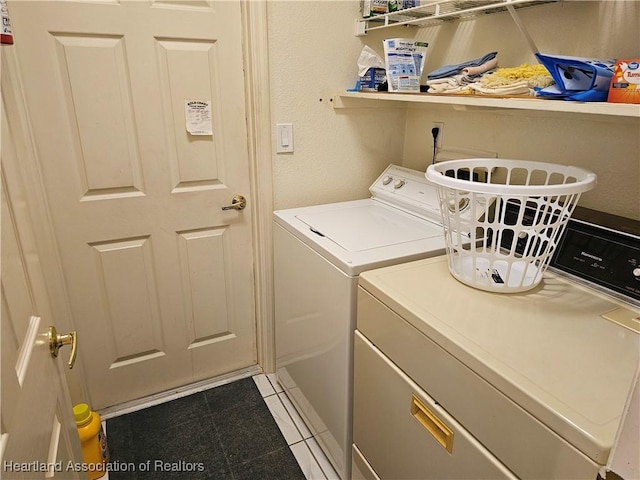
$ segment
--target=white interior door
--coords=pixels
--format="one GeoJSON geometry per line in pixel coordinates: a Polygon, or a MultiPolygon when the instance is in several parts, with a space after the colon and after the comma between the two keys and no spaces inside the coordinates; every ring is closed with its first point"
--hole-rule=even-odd
{"type": "Polygon", "coordinates": [[[256,364],[256,354],[250,190],[244,92],[240,1],[125,0],[117,2],[15,1],[9,5],[24,90],[74,325],[82,341],[79,351],[93,408],[101,408],[256,364]],[[197,135],[187,131],[185,101],[201,101],[211,105],[210,121],[201,115],[201,127],[211,127],[211,134],[197,135]],[[247,196],[248,204],[244,210],[221,210],[237,193],[247,196]]]}
{"type": "Polygon", "coordinates": [[[10,479],[65,478],[81,478],[85,476],[71,466],[83,461],[63,369],[70,351],[62,351],[59,357],[54,360],[49,351],[47,328],[53,323],[44,287],[44,279],[40,269],[29,220],[24,208],[26,193],[21,184],[13,181],[8,188],[4,168],[14,153],[5,115],[2,107],[2,133],[1,232],[0,268],[1,290],[1,323],[0,446],[0,476],[10,479]]]}

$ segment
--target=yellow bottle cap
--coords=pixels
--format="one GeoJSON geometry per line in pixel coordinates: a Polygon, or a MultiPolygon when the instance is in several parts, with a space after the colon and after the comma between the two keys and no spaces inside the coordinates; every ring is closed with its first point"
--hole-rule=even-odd
{"type": "Polygon", "coordinates": [[[87,403],[81,403],[73,407],[73,411],[75,419],[77,425],[81,425],[87,423],[91,418],[92,413],[87,403]]]}

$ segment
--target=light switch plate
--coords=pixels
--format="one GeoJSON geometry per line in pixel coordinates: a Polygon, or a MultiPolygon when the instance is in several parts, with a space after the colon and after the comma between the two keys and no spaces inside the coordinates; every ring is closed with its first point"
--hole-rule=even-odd
{"type": "Polygon", "coordinates": [[[276,124],[277,139],[276,140],[276,153],[289,153],[294,151],[293,132],[293,127],[291,123],[285,124],[276,124]]]}

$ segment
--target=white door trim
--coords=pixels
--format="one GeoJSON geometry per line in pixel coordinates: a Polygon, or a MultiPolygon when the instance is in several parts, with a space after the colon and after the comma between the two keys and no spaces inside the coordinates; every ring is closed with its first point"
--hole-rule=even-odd
{"type": "MultiPolygon", "coordinates": [[[[250,171],[252,188],[251,197],[256,199],[253,218],[254,284],[258,364],[267,372],[273,372],[275,367],[272,301],[272,248],[271,217],[273,208],[269,86],[266,1],[241,0],[243,23],[246,105],[250,171]]],[[[32,192],[27,207],[32,218],[38,251],[41,257],[54,314],[58,320],[61,331],[75,330],[71,317],[67,293],[64,288],[63,275],[44,189],[43,182],[18,68],[18,60],[11,47],[4,47],[2,53],[3,86],[2,93],[8,106],[7,116],[12,128],[17,128],[16,137],[21,139],[21,144],[16,146],[20,160],[21,177],[32,192]]],[[[68,379],[69,386],[73,396],[87,397],[80,361],[68,379]]]]}
{"type": "Polygon", "coordinates": [[[273,261],[272,222],[273,200],[272,179],[270,90],[268,62],[269,56],[268,46],[267,1],[243,0],[243,21],[244,39],[246,104],[249,144],[250,172],[252,176],[252,198],[257,200],[254,205],[253,229],[254,251],[255,293],[258,363],[266,373],[275,372],[275,340],[273,310],[273,261]]]}

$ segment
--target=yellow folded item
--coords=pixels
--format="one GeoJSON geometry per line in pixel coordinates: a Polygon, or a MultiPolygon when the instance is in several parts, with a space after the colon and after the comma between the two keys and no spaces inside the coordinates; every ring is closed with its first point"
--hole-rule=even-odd
{"type": "Polygon", "coordinates": [[[492,87],[490,88],[482,86],[480,83],[470,84],[469,88],[475,93],[491,95],[531,95],[531,90],[527,83],[529,82],[523,80],[515,83],[498,87],[492,87]]]}
{"type": "Polygon", "coordinates": [[[539,64],[532,65],[528,64],[523,64],[517,67],[507,67],[499,68],[494,72],[483,75],[480,81],[481,85],[486,88],[492,88],[506,86],[526,80],[529,88],[538,87],[544,88],[554,83],[552,78],[548,71],[543,65],[539,64]]]}

